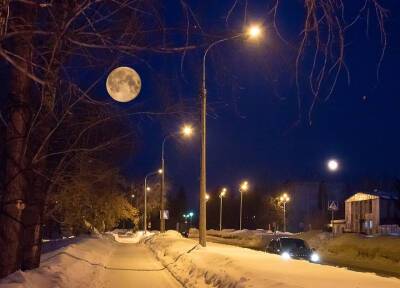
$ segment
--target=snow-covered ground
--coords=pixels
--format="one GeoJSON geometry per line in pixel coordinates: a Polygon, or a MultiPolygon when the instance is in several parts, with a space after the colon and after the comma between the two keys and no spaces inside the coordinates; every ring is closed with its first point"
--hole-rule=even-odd
{"type": "Polygon", "coordinates": [[[353,288],[357,287],[368,288],[389,288],[400,287],[400,279],[381,277],[371,273],[363,273],[325,265],[314,264],[300,260],[285,260],[280,256],[238,247],[208,242],[207,247],[200,247],[195,240],[182,238],[177,232],[169,231],[167,233],[156,235],[144,242],[152,249],[162,263],[187,287],[255,287],[314,288],[318,287],[329,288],[353,288]]]}
{"type": "MultiPolygon", "coordinates": [[[[74,239],[74,243],[69,242],[67,246],[60,248],[42,255],[41,266],[38,268],[27,272],[18,271],[5,278],[0,280],[0,288],[42,288],[65,287],[101,287],[102,283],[102,277],[104,269],[104,265],[115,248],[116,243],[108,239],[95,237],[79,237],[74,239]]],[[[62,241],[57,241],[56,244],[60,245],[62,241]]]]}
{"type": "MultiPolygon", "coordinates": [[[[207,238],[212,241],[219,243],[232,245],[260,250],[264,250],[266,246],[274,237],[281,236],[292,236],[293,234],[288,232],[284,233],[279,231],[275,233],[271,231],[261,229],[253,230],[249,230],[245,229],[241,230],[227,229],[223,229],[222,231],[210,229],[211,230],[207,230],[207,238]]],[[[198,229],[191,228],[189,232],[189,238],[198,238],[198,229]]]]}
{"type": "MultiPolygon", "coordinates": [[[[212,242],[232,245],[264,251],[266,246],[272,238],[282,236],[292,236],[301,238],[306,240],[312,248],[317,249],[325,264],[329,264],[352,268],[357,270],[370,271],[388,275],[393,275],[400,277],[400,236],[368,236],[356,234],[344,234],[332,237],[331,233],[316,231],[295,234],[269,231],[260,229],[256,230],[241,230],[225,229],[221,231],[213,230],[207,230],[207,239],[212,242]]],[[[198,229],[190,229],[189,238],[198,238],[198,229]]]]}
{"type": "Polygon", "coordinates": [[[326,262],[344,266],[350,266],[356,269],[360,269],[374,271],[387,274],[395,275],[400,278],[400,236],[394,236],[380,235],[369,236],[354,234],[344,234],[333,237],[330,233],[314,231],[298,234],[300,238],[307,240],[310,245],[316,248],[323,257],[326,262]]]}
{"type": "Polygon", "coordinates": [[[145,235],[144,231],[139,231],[135,233],[129,232],[123,232],[116,230],[115,230],[111,232],[106,232],[106,234],[111,235],[114,237],[115,241],[116,241],[120,243],[132,243],[130,244],[138,243],[147,237],[150,237],[156,233],[148,231],[145,235]]]}
{"type": "MultiPolygon", "coordinates": [[[[47,252],[42,255],[42,264],[40,268],[25,272],[19,271],[0,280],[0,288],[67,288],[142,287],[162,288],[171,287],[201,287],[246,287],[319,288],[351,288],[359,287],[366,288],[385,288],[400,287],[400,279],[381,277],[371,273],[362,273],[325,265],[320,265],[298,260],[285,260],[279,256],[244,248],[209,242],[205,248],[198,245],[196,240],[183,238],[180,234],[174,231],[169,231],[163,234],[123,233],[118,230],[101,237],[80,237],[45,243],[47,252]]],[[[232,232],[226,231],[224,236],[231,234],[243,239],[255,233],[250,231],[232,232]]],[[[262,234],[265,232],[259,231],[255,234],[262,234]]]]}
{"type": "MultiPolygon", "coordinates": [[[[18,271],[1,280],[0,278],[0,288],[48,288],[61,287],[70,288],[91,287],[93,288],[114,287],[120,288],[133,283],[129,281],[139,281],[138,275],[143,270],[160,270],[159,277],[155,279],[149,279],[150,283],[168,282],[173,284],[164,287],[174,287],[176,281],[165,271],[159,269],[164,269],[148,249],[144,249],[144,245],[135,244],[154,233],[148,233],[144,236],[143,232],[133,233],[127,233],[123,231],[113,231],[104,236],[69,238],[50,241],[45,241],[40,267],[30,271],[18,271]],[[132,268],[137,268],[137,272],[132,268]]],[[[144,283],[148,280],[144,277],[144,283]]]]}

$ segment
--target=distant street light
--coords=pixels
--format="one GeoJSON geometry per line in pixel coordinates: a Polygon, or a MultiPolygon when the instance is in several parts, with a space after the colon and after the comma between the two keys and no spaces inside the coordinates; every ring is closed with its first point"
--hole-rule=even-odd
{"type": "Polygon", "coordinates": [[[336,172],[339,168],[339,162],[335,159],[330,159],[327,163],[327,167],[329,171],[334,172],[336,172]]]}
{"type": "Polygon", "coordinates": [[[286,232],[286,203],[290,201],[290,197],[286,194],[288,193],[284,193],[279,199],[282,204],[283,202],[283,210],[284,214],[283,216],[284,228],[284,232],[286,232]]]}
{"type": "Polygon", "coordinates": [[[242,182],[239,189],[240,195],[240,225],[239,230],[242,230],[242,214],[243,198],[243,193],[248,191],[249,188],[248,181],[243,181],[245,182],[242,182]]]}
{"type": "Polygon", "coordinates": [[[262,29],[261,26],[257,25],[251,25],[247,30],[247,34],[250,39],[256,39],[260,38],[262,33],[262,29]]]}
{"type": "Polygon", "coordinates": [[[210,200],[210,198],[209,194],[207,194],[206,193],[205,198],[206,201],[210,200]]]}
{"type": "Polygon", "coordinates": [[[147,178],[151,176],[159,174],[161,175],[163,170],[161,169],[157,170],[159,171],[149,173],[145,176],[144,185],[144,223],[144,232],[146,235],[147,231],[147,192],[151,190],[151,188],[147,186],[147,178]]]}
{"type": "Polygon", "coordinates": [[[191,125],[185,124],[178,133],[172,133],[165,136],[162,143],[161,160],[162,167],[161,170],[160,168],[162,177],[161,186],[161,203],[160,224],[160,231],[161,233],[165,232],[165,221],[164,217],[165,203],[165,170],[165,159],[164,155],[165,147],[165,143],[167,139],[181,135],[186,138],[190,137],[193,133],[193,129],[191,125]]]}
{"type": "Polygon", "coordinates": [[[220,213],[219,226],[219,230],[222,231],[222,201],[223,197],[225,197],[227,190],[227,188],[223,187],[225,188],[222,188],[220,195],[219,193],[220,203],[220,213]]]}
{"type": "Polygon", "coordinates": [[[207,113],[206,104],[207,93],[206,86],[206,59],[209,51],[214,47],[219,44],[227,41],[236,39],[241,38],[246,38],[252,40],[258,39],[261,35],[262,30],[261,26],[257,25],[253,25],[248,27],[245,32],[234,36],[221,39],[215,41],[210,44],[205,50],[203,55],[202,64],[202,79],[200,96],[201,98],[201,161],[200,184],[200,188],[199,227],[199,242],[201,246],[206,247],[206,203],[205,199],[206,189],[206,117],[207,113]]]}

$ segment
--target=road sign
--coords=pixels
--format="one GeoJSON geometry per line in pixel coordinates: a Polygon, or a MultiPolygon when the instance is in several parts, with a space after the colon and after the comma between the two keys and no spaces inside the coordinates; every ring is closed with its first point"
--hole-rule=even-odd
{"type": "Polygon", "coordinates": [[[328,210],[333,211],[337,211],[339,209],[338,202],[339,201],[328,201],[328,210]]]}
{"type": "Polygon", "coordinates": [[[163,219],[168,220],[169,218],[169,210],[160,210],[160,219],[163,219]]]}

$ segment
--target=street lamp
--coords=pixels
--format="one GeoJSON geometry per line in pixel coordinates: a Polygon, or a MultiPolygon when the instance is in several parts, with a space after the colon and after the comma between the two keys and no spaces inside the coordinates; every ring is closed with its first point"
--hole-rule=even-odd
{"type": "Polygon", "coordinates": [[[262,35],[262,27],[259,25],[255,24],[248,27],[246,33],[250,39],[259,39],[262,35]]]}
{"type": "Polygon", "coordinates": [[[165,203],[165,162],[164,153],[165,143],[167,139],[175,137],[179,135],[181,135],[186,138],[190,137],[193,133],[193,129],[191,125],[185,124],[178,133],[172,133],[165,136],[162,143],[161,159],[161,163],[162,167],[160,170],[161,170],[162,179],[161,184],[161,203],[160,224],[160,231],[161,233],[165,232],[165,221],[164,217],[165,203]]]}
{"type": "Polygon", "coordinates": [[[151,189],[151,188],[147,186],[147,178],[151,176],[159,174],[161,175],[163,174],[163,170],[161,169],[158,170],[150,173],[145,176],[144,185],[144,222],[144,232],[146,235],[147,231],[147,191],[148,193],[151,189]]]}
{"type": "Polygon", "coordinates": [[[202,79],[200,96],[201,98],[201,161],[200,184],[200,188],[199,227],[199,242],[204,248],[206,245],[206,203],[205,199],[206,189],[206,118],[207,112],[206,105],[207,101],[206,78],[206,60],[208,53],[210,49],[219,44],[229,40],[233,40],[239,38],[246,38],[252,40],[257,40],[261,35],[262,29],[259,25],[254,25],[247,28],[245,32],[240,34],[218,40],[213,42],[205,49],[202,60],[202,79]]]}
{"type": "Polygon", "coordinates": [[[285,193],[281,195],[279,199],[282,204],[283,202],[283,210],[284,214],[283,216],[284,228],[284,232],[286,232],[286,203],[290,201],[290,197],[286,194],[288,193],[285,193]]]}
{"type": "Polygon", "coordinates": [[[223,197],[225,197],[227,190],[227,188],[223,187],[219,195],[220,201],[220,213],[219,226],[219,230],[222,231],[222,201],[223,197]]]}
{"type": "Polygon", "coordinates": [[[240,225],[239,230],[242,230],[242,211],[243,197],[243,193],[248,191],[249,188],[248,181],[243,181],[240,186],[239,190],[240,194],[240,225]]]}
{"type": "Polygon", "coordinates": [[[330,159],[329,161],[328,159],[327,166],[328,170],[332,172],[336,172],[339,168],[339,162],[335,159],[330,159]]]}

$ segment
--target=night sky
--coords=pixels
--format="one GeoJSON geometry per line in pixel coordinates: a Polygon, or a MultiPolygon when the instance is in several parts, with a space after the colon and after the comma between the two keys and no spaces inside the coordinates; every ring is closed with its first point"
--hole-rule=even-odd
{"type": "MultiPolygon", "coordinates": [[[[399,88],[400,41],[400,2],[392,0],[384,2],[391,12],[385,24],[389,41],[377,80],[377,66],[382,48],[376,20],[371,16],[368,32],[365,17],[346,32],[345,60],[349,70],[351,81],[348,85],[345,70],[341,73],[333,93],[328,101],[319,100],[309,117],[312,96],[306,82],[310,57],[306,55],[300,74],[303,80],[300,90],[302,109],[298,110],[297,89],[295,83],[295,59],[300,38],[304,11],[300,1],[284,1],[277,16],[277,23],[281,34],[290,44],[283,43],[274,31],[268,11],[267,1],[248,1],[247,22],[262,22],[266,31],[262,42],[254,44],[244,41],[231,41],[216,48],[210,53],[207,63],[207,80],[209,108],[208,127],[207,188],[211,190],[220,184],[235,187],[243,179],[248,179],[255,186],[289,180],[296,181],[342,181],[356,184],[363,179],[389,179],[400,176],[400,124],[398,111],[400,107],[399,88]],[[334,175],[326,171],[325,164],[330,157],[338,158],[342,169],[334,175]]],[[[148,111],[161,111],[182,105],[182,111],[194,111],[198,106],[200,59],[202,47],[185,54],[158,54],[150,53],[141,56],[146,63],[130,59],[122,60],[120,64],[135,68],[142,77],[143,88],[139,97],[127,106],[148,111]]],[[[177,130],[182,123],[192,123],[197,125],[198,115],[182,113],[151,117],[133,117],[132,122],[138,129],[136,154],[121,164],[124,172],[130,179],[137,179],[159,167],[162,136],[177,130]]],[[[184,186],[194,200],[199,191],[200,141],[198,125],[195,138],[188,140],[169,140],[166,146],[167,176],[175,187],[184,186]]],[[[234,1],[210,1],[206,4],[191,0],[190,6],[204,32],[217,38],[240,32],[244,20],[242,3],[235,9],[226,24],[226,15],[234,1]]],[[[179,1],[168,1],[165,7],[166,27],[185,27],[185,21],[179,1]]],[[[169,45],[184,45],[184,33],[177,33],[166,40],[169,45]]],[[[194,32],[190,43],[211,42],[211,37],[202,38],[194,32]]],[[[346,1],[349,15],[362,1],[346,1]]],[[[327,96],[328,86],[322,86],[321,99],[327,96]]],[[[191,18],[191,25],[196,25],[191,18]]]]}

